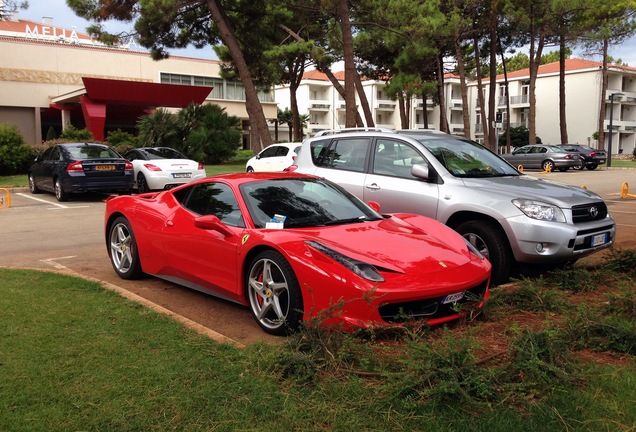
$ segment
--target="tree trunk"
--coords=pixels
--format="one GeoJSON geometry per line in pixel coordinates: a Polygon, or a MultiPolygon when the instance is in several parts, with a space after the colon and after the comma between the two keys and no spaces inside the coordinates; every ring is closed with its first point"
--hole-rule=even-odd
{"type": "Polygon", "coordinates": [[[530,47],[529,60],[530,64],[529,71],[530,75],[529,90],[529,121],[528,125],[529,133],[529,144],[536,144],[536,83],[545,36],[544,30],[540,28],[537,35],[534,25],[531,26],[530,41],[530,47]],[[535,45],[535,39],[537,40],[535,45]]]}
{"type": "Polygon", "coordinates": [[[476,67],[477,83],[478,94],[477,95],[478,101],[478,105],[480,109],[481,116],[480,116],[483,133],[483,143],[488,146],[489,138],[487,120],[486,116],[484,96],[483,89],[483,83],[481,69],[480,57],[479,40],[479,36],[475,32],[474,40],[475,62],[476,67]]]}
{"type": "Polygon", "coordinates": [[[258,98],[258,93],[250,74],[248,66],[244,57],[238,40],[231,26],[228,18],[219,0],[207,0],[207,6],[216,25],[221,39],[228,49],[236,67],[240,78],[244,87],[246,98],[246,109],[251,122],[250,129],[254,129],[256,133],[249,135],[258,137],[257,143],[252,142],[250,144],[253,149],[256,144],[256,149],[260,151],[271,144],[271,137],[265,116],[260,102],[258,98]]]}
{"type": "Polygon", "coordinates": [[[374,127],[375,123],[373,117],[368,101],[367,97],[361,82],[361,78],[359,74],[355,70],[355,83],[359,101],[364,113],[367,127],[374,127]]]}
{"type": "Polygon", "coordinates": [[[566,113],[566,95],[565,72],[566,52],[565,36],[563,32],[559,36],[560,40],[559,75],[559,112],[560,126],[561,144],[566,144],[569,142],[568,135],[566,113]]]}
{"type": "Polygon", "coordinates": [[[345,127],[356,127],[356,116],[357,110],[355,94],[355,76],[357,73],[355,69],[354,59],[353,40],[351,29],[351,25],[349,17],[349,9],[347,0],[338,0],[338,15],[342,33],[345,83],[344,87],[345,91],[345,97],[344,95],[346,110],[345,127]]]}
{"type": "Polygon", "coordinates": [[[305,65],[305,57],[301,56],[300,58],[296,59],[290,67],[290,71],[294,71],[290,75],[290,101],[292,116],[293,142],[302,142],[302,131],[297,98],[297,92],[303,77],[305,65]]]}
{"type": "MultiPolygon", "coordinates": [[[[598,130],[598,149],[606,149],[605,140],[605,120],[607,107],[605,102],[608,85],[608,65],[607,61],[608,45],[609,43],[607,38],[604,38],[603,42],[602,71],[601,70],[602,79],[600,103],[598,130]]],[[[612,134],[612,131],[608,132],[612,134]]]]}
{"type": "Polygon", "coordinates": [[[438,73],[437,85],[438,95],[440,111],[440,117],[439,130],[443,132],[449,133],[448,123],[447,119],[446,106],[444,86],[444,76],[443,57],[441,53],[437,58],[437,75],[438,73]]]}
{"type": "Polygon", "coordinates": [[[423,93],[422,97],[423,101],[423,119],[424,127],[425,129],[429,129],[429,123],[427,105],[428,98],[426,93],[423,93]]]}
{"type": "Polygon", "coordinates": [[[493,151],[497,152],[498,142],[498,134],[496,129],[497,93],[496,91],[497,85],[496,79],[497,75],[496,63],[497,45],[497,13],[493,9],[491,12],[490,27],[490,43],[489,56],[490,60],[489,75],[489,102],[487,123],[489,128],[489,136],[488,147],[493,151]]]}
{"type": "Polygon", "coordinates": [[[507,63],[505,57],[504,52],[499,41],[500,55],[502,60],[502,64],[504,76],[505,93],[506,105],[506,121],[505,125],[506,137],[506,147],[505,152],[510,154],[511,148],[510,125],[510,106],[509,83],[507,71],[507,63]]]}
{"type": "Polygon", "coordinates": [[[465,138],[471,138],[470,115],[468,109],[469,104],[468,103],[467,87],[466,82],[465,68],[461,46],[461,41],[458,36],[455,40],[455,49],[459,75],[460,79],[460,88],[462,103],[462,114],[464,133],[465,138]]]}
{"type": "Polygon", "coordinates": [[[401,91],[398,95],[398,102],[401,124],[401,128],[404,129],[408,129],[409,127],[408,123],[407,109],[405,105],[405,99],[404,95],[401,91]]]}

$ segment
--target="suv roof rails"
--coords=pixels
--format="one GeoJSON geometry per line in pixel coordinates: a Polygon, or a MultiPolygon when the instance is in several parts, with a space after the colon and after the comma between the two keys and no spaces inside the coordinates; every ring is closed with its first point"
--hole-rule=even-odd
{"type": "Polygon", "coordinates": [[[394,129],[383,128],[371,127],[357,127],[355,128],[347,128],[328,130],[319,131],[314,135],[315,137],[329,135],[333,135],[341,133],[356,132],[384,132],[395,133],[394,129]]]}
{"type": "Polygon", "coordinates": [[[402,133],[424,133],[435,134],[446,135],[448,134],[437,129],[429,128],[419,128],[417,129],[406,129],[400,130],[397,132],[402,133]]]}

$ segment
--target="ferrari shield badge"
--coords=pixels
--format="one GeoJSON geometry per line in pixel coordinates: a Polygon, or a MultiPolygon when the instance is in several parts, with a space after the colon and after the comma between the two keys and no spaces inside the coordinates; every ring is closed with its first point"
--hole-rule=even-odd
{"type": "Polygon", "coordinates": [[[250,236],[249,234],[245,234],[242,238],[242,245],[244,245],[248,240],[250,236]]]}

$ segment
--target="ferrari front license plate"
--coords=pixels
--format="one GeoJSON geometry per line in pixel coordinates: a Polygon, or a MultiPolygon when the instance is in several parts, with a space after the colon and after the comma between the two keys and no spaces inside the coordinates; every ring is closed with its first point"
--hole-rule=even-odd
{"type": "Polygon", "coordinates": [[[191,173],[173,173],[173,178],[191,178],[191,173]]]}
{"type": "Polygon", "coordinates": [[[115,165],[96,165],[95,167],[96,171],[110,171],[115,170],[115,165]]]}
{"type": "Polygon", "coordinates": [[[604,234],[600,234],[593,236],[592,241],[591,243],[592,247],[598,246],[607,243],[608,233],[602,233],[604,234]]]}
{"type": "Polygon", "coordinates": [[[442,304],[455,303],[460,300],[464,297],[464,292],[459,292],[461,293],[450,294],[443,298],[442,303],[442,304]]]}

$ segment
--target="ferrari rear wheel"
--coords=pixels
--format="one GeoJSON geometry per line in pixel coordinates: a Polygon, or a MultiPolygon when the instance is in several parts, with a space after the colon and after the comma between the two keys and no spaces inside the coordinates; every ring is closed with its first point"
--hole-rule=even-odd
{"type": "Polygon", "coordinates": [[[303,303],[298,281],[291,266],[281,254],[272,250],[261,253],[254,258],[249,267],[246,287],[252,314],[261,328],[268,333],[275,335],[286,335],[297,329],[303,318],[303,303]]]}
{"type": "Polygon", "coordinates": [[[125,217],[118,217],[110,226],[108,237],[109,241],[108,250],[112,265],[116,273],[123,279],[138,279],[143,273],[140,261],[135,237],[129,222],[125,217]]]}

